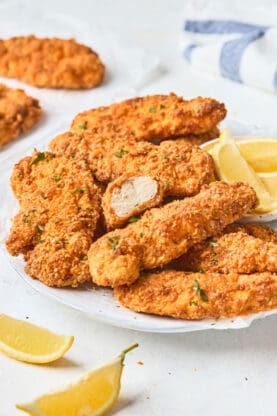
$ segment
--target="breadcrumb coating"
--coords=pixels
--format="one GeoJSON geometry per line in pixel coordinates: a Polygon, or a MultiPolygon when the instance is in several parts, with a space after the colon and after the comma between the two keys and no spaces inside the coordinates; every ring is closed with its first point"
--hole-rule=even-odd
{"type": "Polygon", "coordinates": [[[39,119],[41,116],[42,111],[40,106],[38,100],[26,95],[22,89],[12,89],[0,83],[0,148],[5,144],[18,137],[23,133],[28,131],[39,119]]]}
{"type": "Polygon", "coordinates": [[[6,40],[0,39],[0,75],[7,77],[18,79],[32,85],[39,87],[74,89],[87,89],[95,87],[102,83],[105,71],[105,67],[96,53],[88,47],[78,43],[73,39],[45,38],[38,38],[31,35],[27,36],[14,37],[6,40]]]}

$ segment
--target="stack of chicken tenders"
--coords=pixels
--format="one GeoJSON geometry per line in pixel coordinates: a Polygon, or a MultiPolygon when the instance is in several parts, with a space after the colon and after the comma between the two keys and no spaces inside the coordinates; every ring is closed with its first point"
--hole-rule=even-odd
{"type": "Polygon", "coordinates": [[[218,123],[227,115],[224,105],[211,98],[198,98],[186,100],[172,93],[168,95],[155,95],[136,98],[79,113],[72,122],[70,130],[53,139],[50,143],[48,152],[37,151],[18,162],[13,171],[10,183],[21,208],[14,219],[6,245],[12,255],[24,254],[28,274],[49,286],[62,287],[76,287],[91,280],[95,285],[113,287],[115,297],[126,307],[135,311],[186,319],[220,318],[247,314],[277,307],[277,234],[268,227],[254,224],[240,225],[235,223],[256,207],[258,201],[255,192],[248,184],[239,182],[227,183],[216,180],[212,157],[198,146],[204,142],[219,136],[218,123]]]}

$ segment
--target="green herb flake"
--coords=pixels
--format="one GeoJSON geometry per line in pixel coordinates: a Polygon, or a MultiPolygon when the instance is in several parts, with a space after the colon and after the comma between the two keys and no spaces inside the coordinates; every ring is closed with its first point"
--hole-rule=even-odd
{"type": "Polygon", "coordinates": [[[179,155],[176,155],[176,159],[181,160],[182,159],[182,155],[181,154],[177,154],[179,155]]]}
{"type": "Polygon", "coordinates": [[[83,130],[87,130],[87,122],[84,123],[80,125],[79,124],[79,128],[83,130]]]}
{"type": "Polygon", "coordinates": [[[189,304],[191,304],[191,306],[198,306],[198,302],[197,301],[193,301],[189,304]]]}
{"type": "Polygon", "coordinates": [[[155,113],[156,112],[156,108],[154,107],[150,107],[149,110],[150,113],[155,113]]]}
{"type": "Polygon", "coordinates": [[[217,259],[212,259],[211,261],[210,259],[210,264],[216,264],[217,263],[217,259]]]}
{"type": "Polygon", "coordinates": [[[39,195],[45,200],[49,198],[42,192],[39,192],[39,195]]]}
{"type": "Polygon", "coordinates": [[[196,291],[204,302],[207,302],[208,301],[208,297],[203,289],[202,290],[199,284],[198,280],[195,279],[193,282],[193,285],[196,291]]]}
{"type": "Polygon", "coordinates": [[[168,158],[168,154],[164,153],[166,154],[163,154],[162,159],[163,160],[169,159],[168,158]]]}
{"type": "Polygon", "coordinates": [[[210,240],[209,243],[212,247],[219,247],[219,243],[212,240],[210,240]]]}
{"type": "Polygon", "coordinates": [[[145,235],[141,232],[140,234],[139,234],[140,239],[141,238],[145,235]]]}
{"type": "Polygon", "coordinates": [[[199,113],[201,109],[201,107],[200,106],[196,106],[194,110],[196,113],[199,113]]]}
{"type": "Polygon", "coordinates": [[[46,159],[45,153],[43,152],[39,152],[34,160],[32,161],[31,165],[37,164],[38,162],[46,159]]]}
{"type": "Polygon", "coordinates": [[[207,210],[205,210],[203,211],[205,215],[208,215],[209,213],[209,211],[207,210]]]}
{"type": "Polygon", "coordinates": [[[130,153],[126,150],[122,149],[122,150],[115,152],[114,155],[119,158],[120,158],[124,155],[130,153]]]}
{"type": "Polygon", "coordinates": [[[56,175],[58,176],[54,176],[52,179],[56,182],[60,181],[61,177],[60,175],[56,175]]]}
{"type": "Polygon", "coordinates": [[[74,194],[78,194],[78,193],[82,194],[86,191],[84,189],[78,188],[74,190],[73,193],[74,194]]]}
{"type": "Polygon", "coordinates": [[[83,256],[82,257],[81,255],[80,260],[84,261],[88,260],[88,256],[86,255],[83,256]]]}
{"type": "Polygon", "coordinates": [[[241,287],[240,283],[239,285],[238,283],[236,286],[236,289],[240,289],[241,287]]]}
{"type": "Polygon", "coordinates": [[[109,237],[108,240],[110,244],[112,250],[115,250],[119,242],[118,239],[118,237],[116,236],[112,237],[109,237]]]}
{"type": "Polygon", "coordinates": [[[194,273],[202,273],[202,274],[206,272],[201,268],[197,268],[199,269],[194,270],[194,273]]]}
{"type": "Polygon", "coordinates": [[[168,287],[164,284],[162,284],[162,288],[165,289],[168,287]]]}
{"type": "Polygon", "coordinates": [[[138,221],[140,219],[138,217],[134,216],[133,216],[129,218],[128,221],[129,223],[133,223],[138,221]]]}
{"type": "Polygon", "coordinates": [[[34,242],[38,243],[42,243],[46,241],[45,240],[39,239],[34,242]]]}
{"type": "Polygon", "coordinates": [[[36,225],[38,226],[36,227],[38,232],[41,233],[43,232],[44,228],[44,227],[40,225],[36,225]]]}
{"type": "Polygon", "coordinates": [[[170,187],[170,183],[169,182],[165,182],[164,184],[165,188],[166,188],[170,187]]]}

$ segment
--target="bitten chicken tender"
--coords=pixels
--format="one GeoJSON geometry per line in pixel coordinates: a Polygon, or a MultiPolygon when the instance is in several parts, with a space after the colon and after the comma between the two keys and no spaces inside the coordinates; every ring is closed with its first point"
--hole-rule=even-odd
{"type": "Polygon", "coordinates": [[[34,86],[52,88],[79,89],[87,89],[95,87],[101,83],[104,76],[105,68],[99,57],[93,50],[86,46],[79,44],[73,39],[43,38],[37,38],[33,35],[29,36],[14,37],[6,40],[0,40],[0,75],[7,77],[16,78],[34,86]]]}
{"type": "Polygon", "coordinates": [[[105,219],[108,229],[112,229],[120,227],[128,222],[136,222],[138,219],[137,215],[139,215],[148,209],[161,205],[164,197],[164,193],[163,186],[155,179],[154,179],[149,176],[135,176],[132,174],[126,174],[121,176],[109,184],[102,198],[102,206],[105,219]]]}
{"type": "Polygon", "coordinates": [[[8,251],[15,256],[23,252],[26,262],[26,272],[49,286],[75,286],[90,279],[87,257],[87,253],[97,230],[97,224],[100,213],[100,198],[98,188],[94,183],[91,173],[84,162],[77,162],[46,152],[34,152],[33,156],[24,158],[15,166],[11,180],[12,187],[20,205],[20,211],[15,217],[6,244],[8,251]]]}
{"type": "MultiPolygon", "coordinates": [[[[39,120],[42,111],[37,100],[31,97],[26,95],[24,91],[20,89],[12,89],[0,83],[0,148],[6,143],[16,138],[21,134],[27,131],[39,120]]],[[[1,59],[0,61],[0,67],[1,65],[1,59]]]]}
{"type": "Polygon", "coordinates": [[[226,116],[226,110],[224,104],[220,103],[214,99],[199,97],[189,100],[185,100],[172,93],[168,95],[156,95],[133,98],[105,107],[101,107],[83,112],[76,116],[71,125],[71,130],[79,133],[81,129],[92,130],[96,130],[104,125],[109,129],[118,133],[123,132],[131,134],[138,140],[145,140],[164,139],[192,135],[196,136],[208,133],[215,128],[220,121],[226,116]]]}
{"type": "Polygon", "coordinates": [[[150,176],[159,181],[166,195],[173,195],[178,196],[193,195],[199,192],[201,186],[214,180],[214,169],[212,157],[205,151],[187,143],[171,141],[162,142],[159,146],[145,142],[137,142],[127,137],[122,138],[121,136],[115,137],[113,141],[103,136],[96,133],[87,133],[80,135],[68,132],[58,136],[51,141],[49,148],[57,154],[62,154],[70,158],[85,160],[88,162],[90,168],[98,181],[108,183],[124,174],[132,174],[140,176],[150,176]]]}
{"type": "MultiPolygon", "coordinates": [[[[247,227],[234,225],[226,228],[222,233],[194,246],[185,254],[178,259],[174,264],[176,268],[186,271],[197,271],[201,270],[204,273],[241,273],[241,274],[261,272],[277,272],[277,243],[265,241],[268,235],[263,227],[256,225],[255,231],[261,237],[265,234],[265,239],[259,238],[249,235],[247,227]],[[261,231],[256,231],[261,227],[261,231]]],[[[272,231],[273,234],[277,234],[272,231]]]]}
{"type": "Polygon", "coordinates": [[[195,244],[200,242],[211,236],[219,233],[229,224],[237,220],[256,206],[257,200],[255,192],[249,185],[242,183],[234,183],[215,182],[204,186],[199,195],[170,203],[160,208],[154,208],[146,212],[138,222],[129,225],[125,228],[116,230],[105,235],[92,244],[88,255],[92,280],[98,285],[115,287],[124,284],[132,284],[139,276],[141,269],[152,269],[168,263],[172,260],[179,257],[195,244]]]}
{"type": "Polygon", "coordinates": [[[172,270],[166,270],[161,272],[145,274],[131,286],[122,286],[115,288],[114,293],[116,298],[125,306],[135,311],[190,320],[213,318],[233,317],[269,310],[277,307],[277,273],[238,274],[196,273],[187,274],[172,270]]]}

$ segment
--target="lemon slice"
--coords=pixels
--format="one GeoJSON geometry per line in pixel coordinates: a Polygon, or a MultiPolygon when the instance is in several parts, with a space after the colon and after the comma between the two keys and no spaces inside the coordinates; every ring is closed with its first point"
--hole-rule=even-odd
{"type": "Polygon", "coordinates": [[[22,361],[33,363],[48,363],[58,359],[64,355],[66,351],[70,348],[74,340],[74,337],[57,335],[47,330],[24,321],[18,320],[3,314],[0,314],[0,350],[12,358],[22,361]]]}
{"type": "Polygon", "coordinates": [[[219,143],[215,145],[211,152],[214,160],[217,174],[220,179],[228,182],[237,181],[247,182],[253,187],[257,194],[259,200],[259,204],[255,211],[258,212],[270,212],[277,208],[277,201],[273,198],[271,196],[265,187],[262,181],[252,168],[246,161],[241,154],[239,149],[231,135],[229,129],[224,129],[221,134],[219,139],[219,143]]]}
{"type": "Polygon", "coordinates": [[[138,344],[134,344],[125,350],[112,361],[100,368],[92,371],[83,376],[78,382],[69,386],[65,389],[61,391],[41,396],[29,404],[22,404],[15,406],[19,409],[24,411],[32,416],[97,416],[104,415],[113,405],[117,399],[120,391],[121,383],[121,376],[126,353],[138,346],[138,344]]]}
{"type": "Polygon", "coordinates": [[[241,141],[239,137],[236,142],[243,157],[253,169],[257,172],[270,172],[277,171],[277,138],[255,137],[247,139],[241,141]]]}
{"type": "Polygon", "coordinates": [[[258,177],[259,176],[268,192],[270,193],[271,197],[277,200],[277,171],[270,173],[269,172],[263,173],[262,172],[258,173],[258,177]]]}

